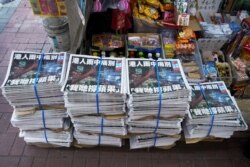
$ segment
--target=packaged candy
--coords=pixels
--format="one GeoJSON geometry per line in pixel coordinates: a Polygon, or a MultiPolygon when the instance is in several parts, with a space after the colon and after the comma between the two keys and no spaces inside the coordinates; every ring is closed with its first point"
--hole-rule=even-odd
{"type": "Polygon", "coordinates": [[[177,43],[176,46],[176,54],[185,54],[189,55],[194,54],[195,48],[195,47],[194,43],[177,43]]]}
{"type": "Polygon", "coordinates": [[[157,19],[161,16],[160,15],[157,9],[153,7],[147,5],[139,4],[139,13],[143,14],[151,18],[156,20],[157,19]]]}
{"type": "Polygon", "coordinates": [[[147,4],[155,8],[159,8],[161,4],[159,0],[145,0],[146,4],[147,4]]]}
{"type": "Polygon", "coordinates": [[[241,55],[241,58],[245,60],[250,61],[250,37],[247,37],[245,44],[244,43],[243,47],[241,55]]]}
{"type": "Polygon", "coordinates": [[[168,3],[162,5],[162,10],[165,11],[173,11],[174,9],[174,4],[168,3]]]}
{"type": "Polygon", "coordinates": [[[177,11],[182,14],[185,13],[187,13],[188,5],[188,0],[177,0],[176,5],[177,3],[177,11]]]}
{"type": "Polygon", "coordinates": [[[163,48],[164,46],[165,56],[167,58],[173,58],[175,55],[175,46],[176,42],[175,37],[175,33],[163,32],[162,34],[163,48]]]}
{"type": "Polygon", "coordinates": [[[154,20],[144,15],[139,13],[139,10],[137,6],[135,5],[134,4],[133,11],[133,16],[139,19],[143,20],[147,22],[152,23],[154,22],[154,20]]]}
{"type": "Polygon", "coordinates": [[[117,31],[125,28],[126,24],[125,25],[126,21],[126,14],[123,12],[117,9],[114,9],[112,12],[112,23],[111,25],[112,29],[116,30],[117,31]]]}
{"type": "Polygon", "coordinates": [[[188,77],[191,79],[201,79],[201,74],[198,72],[194,73],[188,73],[188,77]]]}
{"type": "Polygon", "coordinates": [[[163,15],[164,21],[170,22],[174,22],[174,13],[173,12],[165,11],[163,15]]]}
{"type": "Polygon", "coordinates": [[[196,38],[195,34],[191,28],[183,28],[181,32],[179,32],[178,37],[178,39],[195,39],[196,38]]]}
{"type": "Polygon", "coordinates": [[[162,0],[162,3],[165,4],[169,3],[173,3],[173,0],[162,0]]]}

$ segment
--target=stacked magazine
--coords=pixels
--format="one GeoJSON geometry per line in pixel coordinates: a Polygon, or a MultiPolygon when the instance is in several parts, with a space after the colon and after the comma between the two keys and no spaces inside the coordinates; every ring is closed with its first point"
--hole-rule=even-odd
{"type": "Polygon", "coordinates": [[[84,146],[108,145],[113,146],[121,146],[122,142],[121,138],[127,134],[125,123],[126,114],[125,105],[126,92],[125,74],[125,59],[121,58],[104,58],[82,55],[71,55],[70,58],[65,82],[62,88],[62,92],[64,93],[65,106],[75,129],[74,132],[74,136],[77,142],[76,144],[84,146]]]}
{"type": "Polygon", "coordinates": [[[199,84],[190,84],[192,91],[192,101],[190,104],[190,108],[188,116],[184,122],[184,132],[185,138],[187,143],[193,143],[201,140],[207,137],[230,138],[232,134],[236,131],[243,131],[247,129],[247,125],[244,120],[239,109],[235,100],[231,95],[223,81],[219,81],[217,82],[211,82],[199,84]]]}
{"type": "Polygon", "coordinates": [[[191,92],[183,71],[179,60],[175,59],[160,59],[156,61],[152,59],[127,59],[126,63],[127,69],[126,78],[127,76],[128,96],[127,104],[128,112],[128,130],[130,134],[130,148],[132,149],[148,147],[168,147],[174,144],[179,138],[180,140],[181,124],[189,108],[189,102],[191,99],[191,92]]]}
{"type": "Polygon", "coordinates": [[[20,52],[14,51],[12,54],[7,73],[4,83],[2,85],[2,93],[14,109],[11,120],[12,126],[20,128],[20,136],[24,137],[25,141],[35,144],[40,143],[50,144],[58,146],[69,146],[72,141],[72,136],[70,132],[71,130],[67,114],[63,104],[64,102],[63,95],[60,90],[66,69],[66,65],[67,57],[66,53],[53,53],[45,54],[29,52],[20,52]]]}

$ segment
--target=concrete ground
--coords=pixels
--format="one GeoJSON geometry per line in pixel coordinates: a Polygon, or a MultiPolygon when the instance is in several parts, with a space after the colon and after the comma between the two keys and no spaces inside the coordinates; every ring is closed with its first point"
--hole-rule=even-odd
{"type": "MultiPolygon", "coordinates": [[[[242,151],[246,138],[244,137],[245,133],[239,133],[232,139],[221,142],[203,142],[191,145],[187,145],[182,141],[178,142],[176,146],[169,150],[150,149],[134,150],[129,150],[128,144],[122,148],[100,147],[87,149],[69,148],[61,148],[51,149],[39,148],[25,144],[22,138],[18,138],[18,129],[11,126],[10,119],[12,113],[12,109],[1,94],[0,99],[0,167],[31,167],[42,167],[46,166],[50,167],[67,167],[71,166],[78,167],[94,167],[98,166],[107,167],[180,167],[250,167],[250,161],[242,155],[242,151]]],[[[50,45],[42,26],[40,17],[33,16],[28,0],[21,0],[16,9],[11,12],[6,12],[6,9],[0,8],[0,25],[3,17],[7,18],[3,29],[0,33],[0,82],[3,82],[6,72],[10,56],[12,50],[25,50],[42,52],[42,50],[46,52],[50,51],[50,45]],[[4,17],[1,13],[5,13],[4,17]]],[[[244,104],[250,105],[247,100],[244,104]]]]}

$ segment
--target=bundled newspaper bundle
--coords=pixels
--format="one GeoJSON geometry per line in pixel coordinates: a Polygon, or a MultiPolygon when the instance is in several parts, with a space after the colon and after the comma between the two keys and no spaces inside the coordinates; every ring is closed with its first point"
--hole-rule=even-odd
{"type": "Polygon", "coordinates": [[[62,88],[63,93],[64,91],[65,106],[73,124],[75,129],[74,134],[78,144],[86,146],[106,145],[117,146],[121,146],[122,144],[121,136],[125,136],[127,133],[124,118],[125,120],[125,95],[126,91],[125,80],[125,63],[124,59],[118,58],[101,58],[92,56],[80,55],[71,55],[70,57],[65,83],[62,88]]]}
{"type": "Polygon", "coordinates": [[[190,105],[188,116],[184,122],[184,132],[185,138],[187,143],[194,143],[199,141],[207,137],[230,138],[234,131],[242,131],[247,130],[247,125],[244,120],[235,100],[231,95],[223,81],[216,82],[211,82],[199,84],[190,84],[192,91],[192,101],[190,105]]]}
{"type": "Polygon", "coordinates": [[[20,128],[20,136],[24,137],[25,141],[35,144],[38,143],[42,143],[59,146],[69,146],[72,141],[71,129],[70,126],[67,113],[63,105],[64,101],[62,92],[60,91],[62,83],[65,74],[67,57],[66,53],[51,53],[45,54],[29,52],[22,52],[14,51],[11,56],[11,58],[4,83],[2,85],[2,93],[14,109],[11,120],[12,126],[20,128]],[[67,137],[58,138],[62,134],[63,135],[67,134],[67,137]]]}
{"type": "Polygon", "coordinates": [[[128,111],[128,130],[131,135],[130,140],[130,148],[132,149],[148,147],[168,147],[174,144],[180,138],[181,126],[182,121],[189,108],[189,102],[191,98],[190,90],[179,60],[175,59],[160,59],[156,61],[152,59],[127,59],[126,63],[127,67],[127,71],[128,99],[127,103],[128,111]]]}

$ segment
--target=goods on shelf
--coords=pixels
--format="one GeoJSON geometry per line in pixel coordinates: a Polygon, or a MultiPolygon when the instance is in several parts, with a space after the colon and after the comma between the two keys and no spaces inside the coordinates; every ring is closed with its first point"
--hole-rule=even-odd
{"type": "Polygon", "coordinates": [[[242,30],[229,42],[225,50],[225,54],[228,60],[228,64],[229,63],[232,70],[232,79],[233,77],[232,83],[230,86],[231,91],[234,93],[239,90],[244,89],[249,83],[249,78],[248,71],[250,64],[248,60],[247,51],[246,53],[247,46],[249,39],[249,30],[242,30]]]}
{"type": "Polygon", "coordinates": [[[127,39],[127,46],[128,58],[151,58],[155,59],[159,58],[163,58],[162,49],[161,38],[159,34],[155,33],[129,33],[127,39]]]}
{"type": "Polygon", "coordinates": [[[31,7],[34,15],[47,16],[51,16],[55,17],[62,16],[66,16],[67,14],[66,8],[65,5],[65,0],[30,0],[31,7]]]}
{"type": "Polygon", "coordinates": [[[201,58],[197,43],[195,40],[195,35],[193,31],[189,28],[183,28],[183,30],[178,33],[176,47],[176,58],[180,59],[183,67],[183,69],[189,82],[200,82],[204,80],[205,80],[204,73],[203,71],[201,58]]]}
{"type": "Polygon", "coordinates": [[[213,81],[220,80],[224,81],[225,83],[228,87],[231,85],[233,77],[232,79],[232,77],[231,68],[229,64],[226,60],[225,56],[222,51],[213,51],[215,52],[209,51],[202,51],[202,56],[204,64],[204,68],[205,74],[207,78],[213,81]]]}
{"type": "Polygon", "coordinates": [[[92,42],[91,51],[93,56],[112,57],[124,57],[126,56],[125,47],[125,39],[123,35],[107,34],[107,33],[105,34],[94,34],[92,37],[92,42]]]}
{"type": "Polygon", "coordinates": [[[175,9],[176,7],[175,11],[176,23],[178,26],[187,26],[189,25],[190,15],[188,12],[188,2],[189,4],[188,0],[175,0],[175,9]]]}
{"type": "Polygon", "coordinates": [[[167,32],[164,32],[160,35],[162,35],[162,40],[164,52],[166,58],[174,58],[175,54],[176,46],[175,47],[176,43],[176,36],[175,32],[171,32],[165,31],[167,32]]]}
{"type": "Polygon", "coordinates": [[[166,27],[174,28],[178,28],[177,24],[176,24],[174,8],[174,4],[173,0],[165,0],[161,1],[157,0],[137,0],[139,1],[134,1],[132,4],[132,13],[134,24],[134,32],[141,33],[159,33],[166,27]]]}
{"type": "Polygon", "coordinates": [[[220,7],[221,1],[221,0],[212,1],[208,0],[198,0],[198,13],[197,15],[200,21],[201,26],[203,27],[204,33],[204,37],[207,38],[220,38],[224,37],[230,39],[233,34],[233,33],[237,32],[241,29],[240,25],[240,21],[238,17],[234,16],[229,15],[231,14],[218,13],[220,7]]]}

